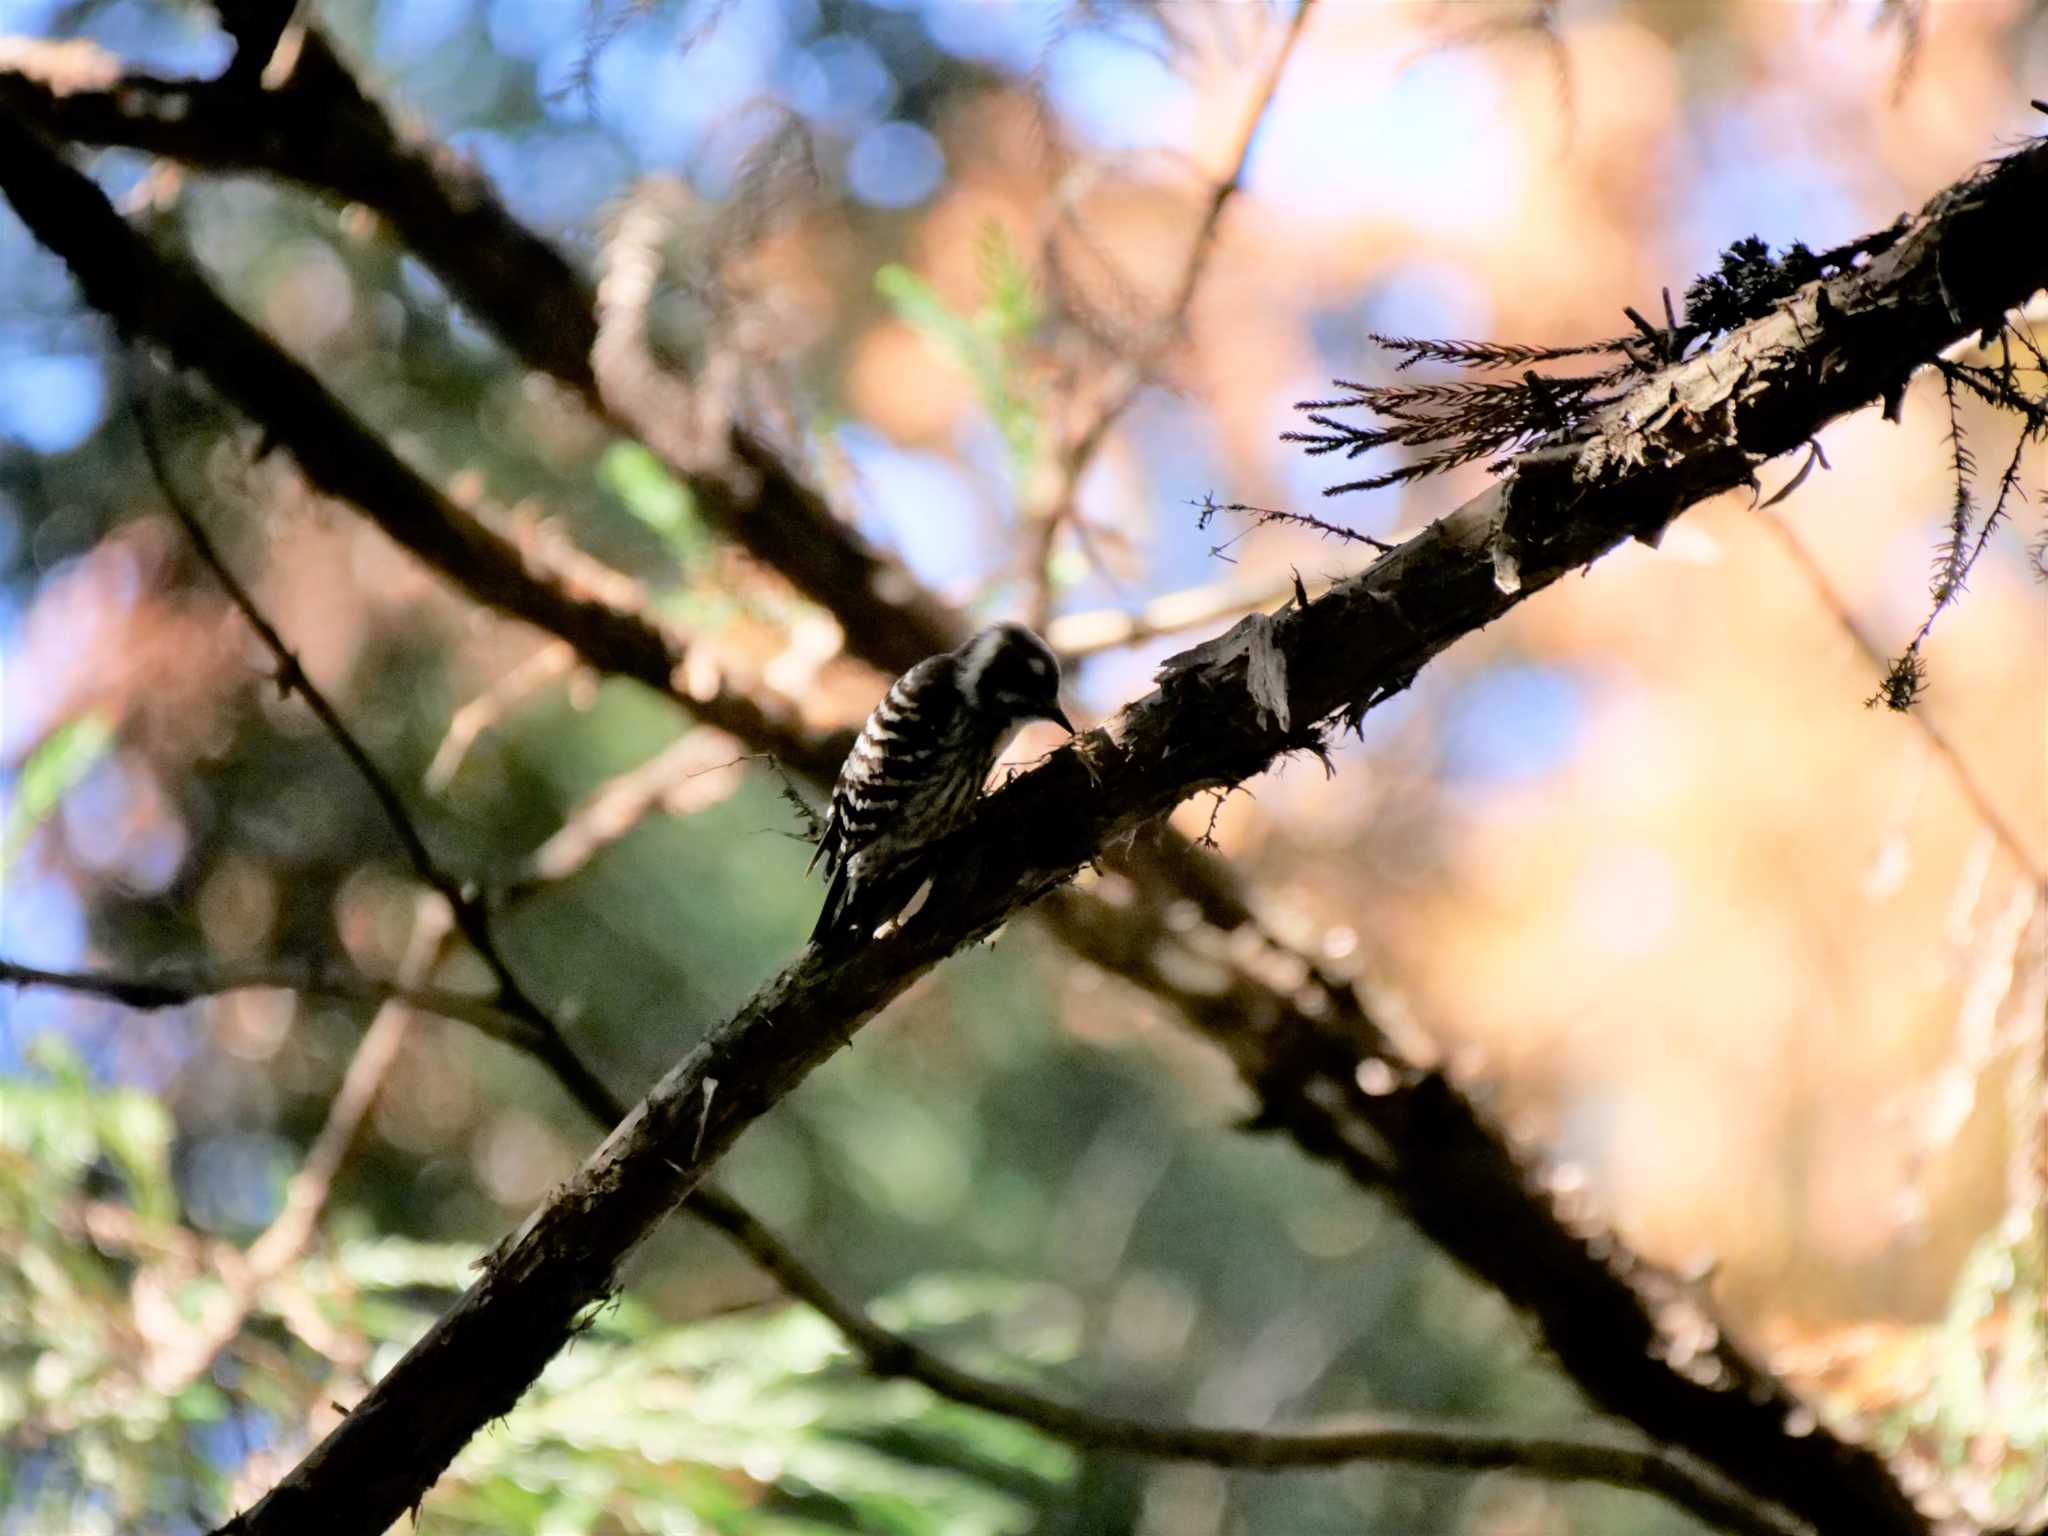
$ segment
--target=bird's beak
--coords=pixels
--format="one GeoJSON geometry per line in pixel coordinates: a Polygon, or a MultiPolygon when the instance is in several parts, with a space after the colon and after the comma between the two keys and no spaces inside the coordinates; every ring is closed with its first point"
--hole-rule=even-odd
{"type": "Polygon", "coordinates": [[[1071,735],[1077,734],[1073,726],[1061,708],[1055,703],[1049,707],[1041,717],[1059,725],[1071,735]]]}

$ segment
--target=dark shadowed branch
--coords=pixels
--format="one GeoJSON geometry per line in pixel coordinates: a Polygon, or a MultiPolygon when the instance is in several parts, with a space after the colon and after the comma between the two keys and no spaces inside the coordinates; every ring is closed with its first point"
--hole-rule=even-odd
{"type": "Polygon", "coordinates": [[[10,114],[0,114],[0,186],[35,236],[64,259],[90,303],[113,321],[126,337],[161,347],[173,360],[202,374],[218,392],[266,429],[267,439],[289,452],[315,488],[355,504],[394,540],[479,601],[565,638],[593,664],[677,696],[706,721],[800,761],[817,748],[788,718],[732,691],[686,690],[680,680],[685,651],[681,640],[644,611],[564,574],[538,568],[524,551],[454,504],[405,463],[319,382],[227,305],[189,264],[157,250],[120,218],[96,185],[66,163],[40,135],[10,114]]]}
{"type": "MultiPolygon", "coordinates": [[[[1523,457],[1506,479],[1320,600],[1246,623],[1167,664],[1159,688],[986,800],[959,840],[932,901],[896,934],[840,952],[811,947],[682,1058],[575,1178],[494,1253],[481,1280],[241,1525],[247,1531],[298,1529],[316,1512],[373,1528],[407,1508],[474,1431],[508,1407],[616,1284],[619,1264],[743,1131],[911,982],[1193,792],[1242,782],[1281,754],[1321,749],[1327,730],[1356,721],[1448,645],[1630,537],[1654,539],[1671,519],[1702,498],[1750,483],[1756,463],[1802,444],[1830,418],[1895,392],[1926,359],[2026,298],[2042,283],[2042,255],[2010,237],[2048,188],[2048,148],[2031,144],[1933,201],[1902,239],[1868,265],[1807,286],[1767,314],[1658,374],[1598,418],[1569,446],[1523,457]]],[[[1308,1145],[1367,1165],[1432,1236],[1461,1258],[1525,1272],[1496,1281],[1543,1320],[1548,1342],[1597,1396],[1631,1398],[1630,1415],[1653,1434],[1680,1437],[1744,1484],[1829,1530],[1921,1532],[1926,1523],[1872,1454],[1814,1432],[1769,1378],[1732,1373],[1718,1334],[1681,1289],[1663,1296],[1661,1316],[1609,1267],[1604,1244],[1561,1223],[1546,1200],[1537,1214],[1516,1157],[1435,1074],[1403,1070],[1345,1040],[1313,1062],[1287,1064],[1299,1091],[1266,1108],[1308,1145]],[[1647,1334],[1591,1370],[1608,1334],[1634,1317],[1647,1334]],[[1578,1288],[1595,1279],[1617,1309],[1589,1306],[1578,1288]]]]}
{"type": "MultiPolygon", "coordinates": [[[[1829,314],[1797,300],[1795,326],[1776,328],[1759,351],[1735,336],[1631,395],[1637,420],[1558,455],[1537,455],[1513,479],[1452,518],[1467,544],[1484,550],[1488,586],[1520,589],[1531,581],[1522,524],[1547,512],[1571,523],[1590,505],[1601,535],[1651,537],[1682,504],[1743,479],[1757,459],[1791,448],[1831,414],[1895,390],[1915,364],[1995,315],[2038,280],[2010,243],[2041,183],[2033,149],[1988,178],[1978,178],[1929,208],[1913,240],[1861,271],[1829,279],[1829,314]],[[1831,382],[1818,379],[1820,350],[1843,341],[1843,366],[1831,382]],[[1737,404],[1722,384],[1752,373],[1761,387],[1737,404]],[[1719,358],[1726,372],[1700,378],[1701,358],[1719,358]]],[[[1641,1359],[1629,1345],[1640,1320],[1656,1310],[1607,1284],[1611,1245],[1566,1257],[1568,1278],[1542,1287],[1513,1280],[1511,1260],[1483,1230],[1443,1234],[1422,1223],[1463,1261],[1531,1308],[1549,1344],[1596,1400],[1661,1429],[1740,1474],[1784,1457],[1777,1483],[1795,1483],[1799,1506],[1846,1519],[1879,1508],[1878,1528],[1901,1531],[1901,1504],[1877,1463],[1825,1436],[1784,1437],[1781,1388],[1759,1407],[1688,1381],[1662,1353],[1641,1359]],[[1608,1299],[1627,1310],[1610,1349],[1602,1343],[1608,1299]]],[[[1314,1104],[1309,1089],[1330,1096],[1275,1040],[1317,1040],[1318,1026],[1268,988],[1250,1020],[1282,1020],[1284,1031],[1244,1027],[1233,1055],[1266,1104],[1266,1115],[1313,1150],[1347,1145],[1332,1124],[1370,1124],[1370,1106],[1314,1104]]],[[[1441,1159],[1502,1183],[1486,1191],[1559,1228],[1545,1201],[1512,1161],[1457,1142],[1465,1121],[1485,1127],[1440,1079],[1431,1079],[1457,1109],[1441,1159]]],[[[1353,1040],[1318,1041],[1321,1062],[1352,1072],[1384,1063],[1353,1040]]],[[[1417,604],[1402,591],[1376,597],[1383,627],[1415,626],[1417,604]]],[[[587,619],[600,642],[594,664],[619,641],[609,617],[587,619]]],[[[1152,987],[1199,1019],[1199,1006],[1161,981],[1152,987]]],[[[1442,548],[1442,526],[1404,550],[1442,548]]],[[[1218,906],[1244,905],[1220,880],[1218,906]]],[[[1716,1360],[1734,1349],[1716,1338],[1716,1360]]],[[[1407,673],[1378,683],[1391,691],[1407,673]]]]}
{"type": "MultiPolygon", "coordinates": [[[[1099,1413],[967,1371],[873,1320],[864,1308],[841,1297],[777,1235],[731,1196],[708,1182],[691,1194],[684,1211],[725,1235],[793,1298],[830,1321],[873,1375],[917,1382],[939,1397],[1028,1425],[1055,1439],[1084,1449],[1256,1471],[1333,1467],[1361,1461],[1469,1472],[1506,1472],[1547,1481],[1592,1482],[1649,1493],[1741,1536],[1802,1536],[1804,1525],[1753,1498],[1681,1452],[1623,1436],[1548,1435],[1400,1418],[1350,1418],[1279,1430],[1247,1430],[1179,1424],[1099,1413]]],[[[288,1186],[285,1210],[249,1251],[223,1270],[226,1306],[196,1326],[179,1379],[189,1379],[232,1336],[255,1293],[301,1250],[340,1161],[396,1048],[402,1020],[412,1008],[487,1027],[489,1021],[463,999],[353,976],[331,982],[335,993],[358,1003],[384,998],[306,1163],[288,1186]]],[[[0,960],[0,985],[54,986],[143,1007],[170,1006],[258,985],[282,985],[275,974],[191,973],[173,981],[88,973],[46,972],[0,960]]],[[[601,1127],[624,1117],[623,1103],[582,1104],[601,1127]]],[[[527,1039],[519,1022],[504,1014],[492,1033],[517,1044],[527,1039]]]]}
{"type": "Polygon", "coordinates": [[[1398,1420],[1328,1423],[1291,1431],[1250,1431],[1167,1424],[1097,1413],[969,1373],[875,1324],[864,1311],[848,1305],[774,1236],[723,1196],[697,1213],[728,1234],[790,1293],[830,1320],[877,1375],[914,1379],[945,1398],[1021,1421],[1070,1444],[1124,1454],[1259,1470],[1327,1466],[1360,1460],[1472,1471],[1505,1470],[1531,1477],[1598,1481],[1659,1493],[1699,1517],[1732,1530],[1782,1532],[1805,1528],[1742,1494],[1678,1453],[1637,1444],[1505,1432],[1490,1433],[1398,1420]]]}
{"type": "Polygon", "coordinates": [[[133,147],[207,170],[262,172],[372,210],[480,321],[499,334],[521,362],[564,383],[598,413],[641,440],[693,487],[698,513],[834,614],[854,651],[886,670],[900,671],[958,639],[959,621],[896,562],[867,544],[767,444],[741,427],[727,434],[713,470],[695,443],[679,443],[661,413],[673,394],[659,377],[618,376],[601,391],[591,362],[600,332],[588,284],[555,249],[512,218],[470,158],[400,126],[360,84],[317,27],[306,27],[287,78],[258,93],[230,81],[169,80],[128,71],[84,44],[57,50],[17,41],[0,69],[0,104],[57,137],[81,144],[133,147]]]}

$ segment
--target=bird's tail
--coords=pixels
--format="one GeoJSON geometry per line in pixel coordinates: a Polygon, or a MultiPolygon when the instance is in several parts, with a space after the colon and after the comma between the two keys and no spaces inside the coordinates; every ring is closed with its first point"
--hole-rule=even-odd
{"type": "Polygon", "coordinates": [[[898,916],[918,892],[931,868],[929,859],[913,858],[890,861],[881,868],[855,872],[852,859],[841,861],[834,873],[810,941],[815,945],[852,937],[865,938],[887,921],[898,916]]]}
{"type": "Polygon", "coordinates": [[[824,944],[844,926],[848,916],[853,883],[850,877],[851,860],[841,859],[834,867],[822,907],[811,937],[811,944],[824,944]]]}

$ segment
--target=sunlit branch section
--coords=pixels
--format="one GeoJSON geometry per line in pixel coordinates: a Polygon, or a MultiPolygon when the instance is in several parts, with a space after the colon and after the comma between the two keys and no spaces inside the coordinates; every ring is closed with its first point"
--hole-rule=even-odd
{"type": "MultiPolygon", "coordinates": [[[[1631,537],[1653,538],[1692,503],[1750,480],[1755,462],[1803,443],[1829,419],[1893,392],[1924,359],[2029,296],[2043,281],[2037,255],[2005,237],[2048,184],[2048,147],[2031,144],[1933,201],[1898,243],[1868,266],[1824,280],[1642,387],[1678,408],[1647,413],[1632,395],[1569,453],[1547,452],[1324,598],[1247,624],[1168,663],[1158,689],[991,797],[964,834],[925,910],[893,935],[836,953],[811,947],[681,1060],[576,1177],[492,1254],[484,1277],[385,1378],[354,1414],[239,1523],[244,1531],[284,1530],[340,1506],[371,1526],[412,1504],[472,1433],[511,1404],[616,1282],[617,1266],[742,1132],[911,982],[1192,792],[1249,778],[1282,754],[1322,749],[1327,728],[1358,719],[1450,644],[1631,537]]],[[[1699,1340],[1682,1374],[1647,1331],[1590,1381],[1583,1357],[1603,1347],[1617,1320],[1585,1307],[1576,1287],[1608,1272],[1603,1246],[1500,1200],[1522,1184],[1510,1174],[1403,1162],[1433,1136],[1428,1112],[1459,1104],[1430,1072],[1406,1082],[1333,1052],[1308,1093],[1270,1111],[1322,1109],[1333,1133],[1355,1121],[1372,1133],[1362,1147],[1453,1254],[1528,1272],[1513,1294],[1548,1324],[1547,1340],[1604,1399],[1628,1396],[1631,1416],[1653,1434],[1682,1437],[1747,1487],[1821,1526],[1918,1533],[1926,1524],[1874,1455],[1816,1431],[1761,1377],[1732,1375],[1727,1357],[1699,1340]]]]}

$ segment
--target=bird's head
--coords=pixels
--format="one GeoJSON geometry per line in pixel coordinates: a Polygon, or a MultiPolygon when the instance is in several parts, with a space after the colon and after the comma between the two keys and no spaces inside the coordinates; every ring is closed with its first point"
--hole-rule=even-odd
{"type": "Polygon", "coordinates": [[[970,707],[1011,725],[1041,719],[1059,724],[1071,734],[1074,729],[1059,704],[1060,668],[1053,651],[1029,629],[1016,623],[1001,623],[981,630],[957,651],[956,675],[961,694],[970,707]]]}

